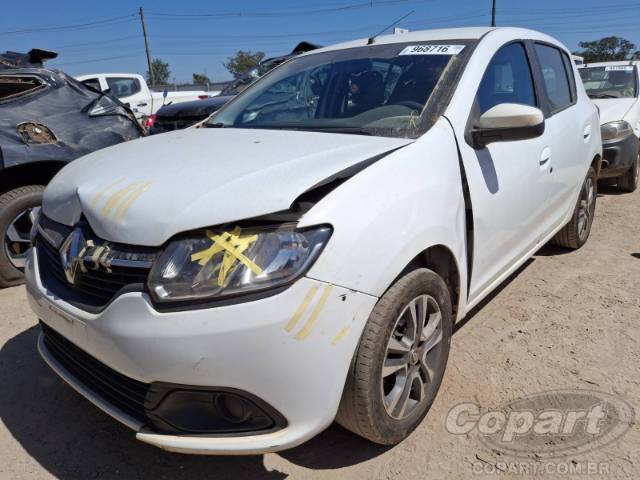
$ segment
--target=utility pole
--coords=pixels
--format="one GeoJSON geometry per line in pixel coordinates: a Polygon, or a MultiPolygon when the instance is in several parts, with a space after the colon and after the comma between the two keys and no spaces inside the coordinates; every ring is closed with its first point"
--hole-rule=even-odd
{"type": "Polygon", "coordinates": [[[496,0],[493,0],[492,5],[492,17],[491,26],[494,27],[496,26],[496,0]]]}
{"type": "Polygon", "coordinates": [[[151,86],[155,85],[155,81],[154,72],[152,66],[152,60],[148,42],[148,39],[143,9],[141,6],[139,9],[139,14],[141,22],[144,39],[147,60],[149,72],[149,77],[151,86]]]}

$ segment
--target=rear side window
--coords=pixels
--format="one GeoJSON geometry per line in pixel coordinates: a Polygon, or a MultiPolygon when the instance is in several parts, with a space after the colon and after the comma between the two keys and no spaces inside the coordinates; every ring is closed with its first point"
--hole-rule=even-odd
{"type": "Polygon", "coordinates": [[[21,76],[0,75],[0,101],[16,98],[35,91],[44,87],[44,83],[37,77],[21,76]]]}
{"type": "Polygon", "coordinates": [[[93,88],[98,91],[102,91],[101,90],[100,84],[98,79],[94,78],[95,79],[88,79],[83,81],[82,83],[88,86],[93,88]]]}
{"type": "Polygon", "coordinates": [[[552,112],[555,112],[571,105],[574,101],[565,61],[563,61],[562,52],[557,48],[542,44],[535,44],[535,48],[543,77],[545,90],[552,112]]]}
{"type": "Polygon", "coordinates": [[[513,43],[503,47],[495,54],[485,72],[478,91],[477,99],[481,114],[501,103],[513,103],[537,106],[531,70],[529,64],[523,44],[519,43],[513,43]]]}
{"type": "Polygon", "coordinates": [[[108,87],[110,90],[111,94],[115,95],[118,98],[127,97],[133,95],[141,90],[140,84],[138,80],[134,78],[119,78],[113,77],[106,79],[108,87]]]}

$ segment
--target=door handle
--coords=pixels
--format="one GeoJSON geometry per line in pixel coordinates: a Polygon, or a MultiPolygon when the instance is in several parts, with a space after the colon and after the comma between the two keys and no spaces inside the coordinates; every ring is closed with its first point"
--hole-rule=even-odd
{"type": "Polygon", "coordinates": [[[551,148],[547,146],[543,148],[540,159],[539,163],[541,167],[546,167],[548,164],[550,160],[551,156],[551,148]]]}
{"type": "Polygon", "coordinates": [[[591,125],[587,125],[584,129],[583,134],[583,139],[585,143],[588,142],[591,136],[592,130],[591,125]]]}
{"type": "Polygon", "coordinates": [[[145,102],[141,102],[143,103],[138,103],[137,106],[139,107],[143,107],[147,106],[147,103],[145,102]]]}

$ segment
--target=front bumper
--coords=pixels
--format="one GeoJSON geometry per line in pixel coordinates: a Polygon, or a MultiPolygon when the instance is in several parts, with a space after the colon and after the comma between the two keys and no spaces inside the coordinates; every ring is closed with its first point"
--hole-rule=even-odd
{"type": "Polygon", "coordinates": [[[267,403],[285,417],[288,426],[274,432],[231,436],[163,434],[150,430],[149,426],[132,418],[107,399],[99,396],[63,367],[40,342],[41,355],[62,378],[100,408],[134,430],[138,439],[170,451],[203,454],[251,454],[277,451],[298,445],[325,429],[335,417],[349,366],[363,327],[377,299],[368,295],[308,278],[301,279],[284,292],[259,300],[214,308],[160,313],[154,310],[146,294],[140,292],[123,294],[98,314],[84,312],[54,296],[40,282],[36,250],[32,250],[26,266],[27,289],[30,306],[43,322],[82,350],[120,374],[143,383],[162,382],[194,386],[231,388],[249,393],[267,403]]]}
{"type": "Polygon", "coordinates": [[[633,133],[622,139],[605,142],[603,142],[603,160],[599,178],[611,178],[620,176],[627,172],[632,165],[634,160],[638,154],[639,150],[639,142],[637,137],[633,133]]]}

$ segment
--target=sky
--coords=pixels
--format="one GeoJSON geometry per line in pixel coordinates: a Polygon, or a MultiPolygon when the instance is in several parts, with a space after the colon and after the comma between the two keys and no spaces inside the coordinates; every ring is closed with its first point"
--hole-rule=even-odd
{"type": "MultiPolygon", "coordinates": [[[[147,66],[138,8],[144,8],[151,55],[170,63],[171,82],[190,82],[192,73],[205,73],[213,81],[225,81],[231,78],[222,63],[239,50],[263,51],[269,57],[288,53],[302,40],[325,45],[373,35],[408,13],[414,12],[397,25],[412,30],[464,26],[490,25],[492,0],[271,0],[219,1],[165,0],[143,1],[108,0],[104,2],[32,0],[28,2],[4,2],[0,19],[0,50],[27,51],[34,47],[58,51],[59,57],[47,64],[73,75],[107,72],[146,73],[147,66]]],[[[578,43],[608,36],[621,36],[640,46],[640,3],[627,0],[536,0],[497,0],[497,25],[527,27],[542,31],[557,38],[573,51],[578,49],[578,43]]]]}

